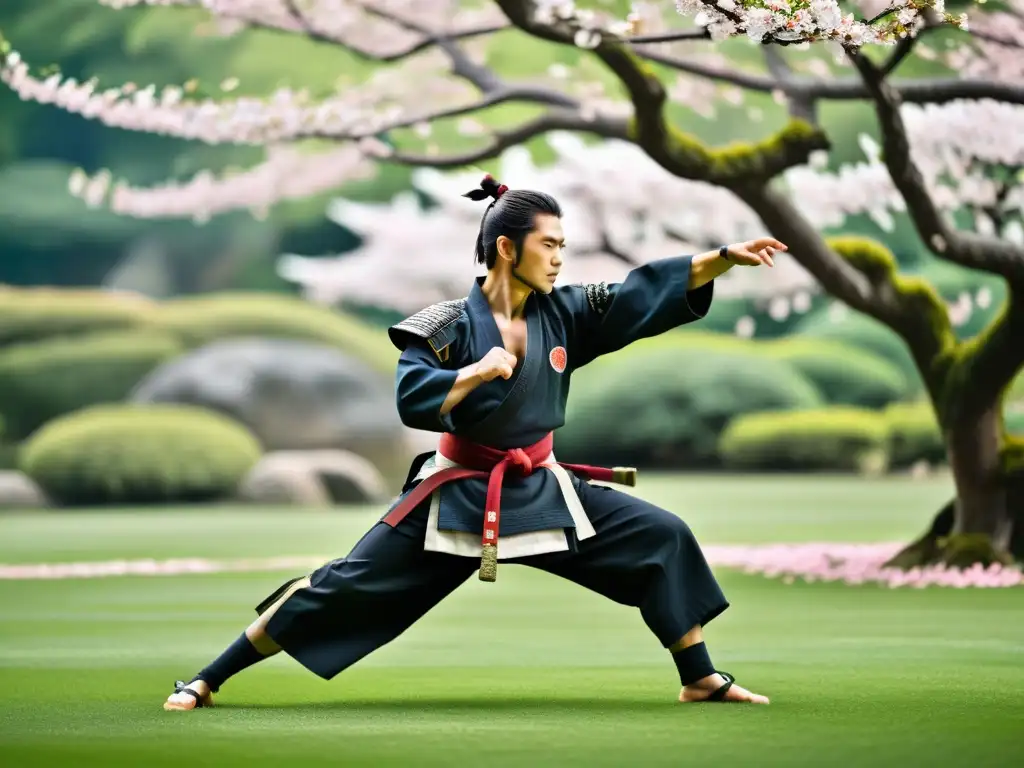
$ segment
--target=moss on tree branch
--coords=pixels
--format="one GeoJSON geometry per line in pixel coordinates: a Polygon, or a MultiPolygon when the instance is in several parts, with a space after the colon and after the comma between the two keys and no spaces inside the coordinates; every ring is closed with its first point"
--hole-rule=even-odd
{"type": "Polygon", "coordinates": [[[879,242],[866,237],[847,236],[826,239],[827,245],[868,278],[876,288],[892,291],[902,314],[913,320],[916,326],[926,328],[938,349],[945,349],[956,344],[956,337],[943,300],[933,285],[923,279],[899,274],[896,259],[888,248],[879,242]]]}
{"type": "Polygon", "coordinates": [[[830,145],[827,135],[818,127],[804,120],[793,119],[775,135],[756,143],[737,143],[719,148],[710,148],[698,139],[667,122],[664,111],[667,95],[663,85],[653,69],[624,43],[603,42],[596,50],[597,55],[619,78],[633,103],[635,112],[629,126],[629,137],[666,169],[680,177],[728,187],[758,182],[765,183],[787,169],[805,163],[813,151],[828,149],[830,145]]]}
{"type": "Polygon", "coordinates": [[[708,148],[694,137],[670,125],[666,129],[665,150],[672,163],[688,170],[685,177],[727,187],[749,183],[753,181],[766,182],[789,168],[805,163],[812,151],[828,148],[829,144],[823,133],[805,121],[794,119],[774,135],[755,143],[739,142],[719,148],[708,148]]]}
{"type": "Polygon", "coordinates": [[[1024,326],[1024,307],[1010,300],[999,315],[976,336],[966,341],[959,341],[951,323],[945,303],[933,285],[922,279],[898,274],[896,261],[891,252],[879,242],[864,237],[838,237],[827,240],[829,247],[869,279],[876,290],[892,292],[893,304],[900,307],[900,318],[894,328],[907,342],[920,369],[944,429],[974,418],[981,412],[997,406],[998,399],[1020,367],[1014,365],[1012,349],[1019,343],[1024,326]]]}
{"type": "Polygon", "coordinates": [[[908,344],[937,408],[941,410],[946,386],[946,368],[943,362],[958,344],[944,301],[932,285],[923,279],[899,274],[897,262],[889,249],[877,241],[865,237],[847,236],[827,239],[828,246],[848,263],[866,276],[879,294],[884,296],[887,304],[898,309],[889,324],[908,344]]]}
{"type": "Polygon", "coordinates": [[[852,236],[830,238],[826,241],[829,247],[867,277],[874,284],[892,281],[896,275],[896,260],[890,250],[880,243],[869,238],[852,236]]]}

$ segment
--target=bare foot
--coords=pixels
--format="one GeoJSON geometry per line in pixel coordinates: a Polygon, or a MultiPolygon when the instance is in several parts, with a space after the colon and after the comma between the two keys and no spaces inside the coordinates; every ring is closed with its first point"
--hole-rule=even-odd
{"type": "MultiPolygon", "coordinates": [[[[728,680],[720,674],[716,673],[683,688],[678,699],[683,703],[692,703],[706,701],[711,694],[725,684],[728,680]]],[[[769,704],[769,699],[762,695],[753,693],[733,683],[720,701],[727,702],[736,702],[760,704],[769,704]]]]}
{"type": "Polygon", "coordinates": [[[202,707],[213,707],[212,693],[206,682],[201,680],[197,680],[186,685],[180,681],[176,682],[176,692],[169,696],[163,705],[163,709],[169,711],[185,711],[194,709],[199,707],[201,701],[202,707]],[[198,696],[199,700],[194,696],[187,691],[192,691],[198,696]]]}

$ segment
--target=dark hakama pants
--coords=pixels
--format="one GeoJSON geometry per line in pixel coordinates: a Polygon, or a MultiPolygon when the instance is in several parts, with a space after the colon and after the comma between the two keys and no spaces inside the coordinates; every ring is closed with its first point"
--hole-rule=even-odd
{"type": "MultiPolygon", "coordinates": [[[[286,653],[317,675],[328,680],[401,634],[478,570],[480,559],[426,551],[423,547],[429,500],[408,515],[395,529],[380,521],[365,534],[346,557],[329,562],[310,574],[310,586],[297,589],[271,614],[265,631],[286,653]]],[[[521,564],[555,574],[619,603],[638,608],[646,624],[666,649],[696,625],[706,625],[729,606],[690,528],[677,515],[615,489],[576,481],[581,500],[597,534],[580,542],[570,531],[570,550],[500,561],[504,564],[521,564]]],[[[257,607],[261,613],[286,593],[287,583],[257,607]]]]}

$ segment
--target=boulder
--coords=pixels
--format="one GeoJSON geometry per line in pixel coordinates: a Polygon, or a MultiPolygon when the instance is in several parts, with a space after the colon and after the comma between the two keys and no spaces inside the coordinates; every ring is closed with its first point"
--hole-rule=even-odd
{"type": "Polygon", "coordinates": [[[327,506],[333,504],[360,504],[385,502],[390,495],[382,476],[369,461],[350,452],[335,450],[313,451],[279,451],[266,454],[247,475],[240,485],[238,495],[241,501],[272,505],[327,506]]]}
{"type": "Polygon", "coordinates": [[[0,470],[0,509],[36,509],[50,506],[50,502],[42,489],[26,475],[18,471],[12,470],[0,470]]]}
{"type": "Polygon", "coordinates": [[[228,414],[248,426],[261,442],[266,451],[346,450],[372,462],[392,490],[400,488],[415,450],[396,412],[393,378],[381,374],[358,359],[327,345],[287,339],[239,338],[214,342],[161,366],[144,378],[130,395],[131,401],[147,403],[164,402],[196,404],[228,414]]]}

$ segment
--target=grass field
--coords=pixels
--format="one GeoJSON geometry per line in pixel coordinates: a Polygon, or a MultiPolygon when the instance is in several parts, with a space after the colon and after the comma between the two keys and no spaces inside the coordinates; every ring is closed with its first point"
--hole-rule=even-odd
{"type": "MultiPolygon", "coordinates": [[[[209,766],[278,764],[351,766],[664,765],[825,766],[1012,765],[1024,725],[1024,590],[905,590],[775,581],[723,570],[718,573],[733,607],[707,629],[714,660],[749,688],[772,696],[771,707],[674,704],[679,687],[670,661],[634,612],[529,568],[504,567],[492,586],[472,580],[405,635],[327,684],[281,655],[244,673],[224,687],[213,710],[167,714],[160,709],[174,679],[190,676],[231,641],[254,616],[252,607],[293,572],[49,580],[0,580],[0,765],[209,766]]],[[[13,514],[0,517],[0,563],[95,561],[119,558],[333,556],[345,553],[378,510],[323,511],[208,509],[13,514]]],[[[902,540],[918,533],[951,491],[947,481],[647,477],[637,493],[679,511],[705,543],[902,540]]]]}

